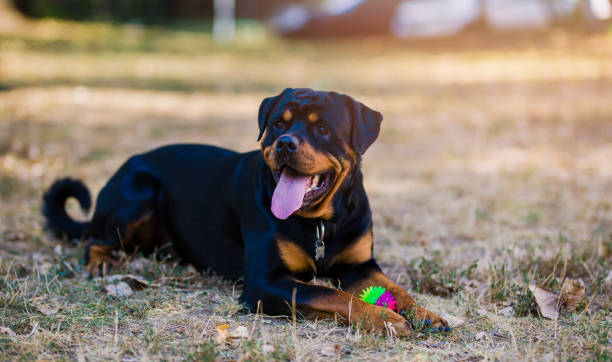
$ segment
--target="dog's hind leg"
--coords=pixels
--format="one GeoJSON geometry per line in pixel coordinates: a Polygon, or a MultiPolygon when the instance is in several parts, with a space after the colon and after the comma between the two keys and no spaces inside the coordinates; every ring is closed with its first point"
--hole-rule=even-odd
{"type": "Polygon", "coordinates": [[[152,231],[157,227],[153,209],[144,212],[138,213],[131,215],[116,215],[106,222],[107,226],[103,234],[98,236],[95,234],[89,239],[86,254],[86,261],[87,269],[90,274],[101,273],[105,273],[109,267],[118,266],[118,259],[113,255],[115,251],[120,250],[127,252],[134,252],[141,251],[148,254],[158,243],[158,239],[152,231]]]}
{"type": "Polygon", "coordinates": [[[109,267],[117,265],[118,261],[113,254],[117,249],[127,252],[139,251],[149,252],[165,238],[159,237],[166,234],[160,228],[159,219],[156,214],[156,208],[157,186],[152,176],[141,170],[129,170],[125,172],[121,172],[114,176],[100,193],[91,226],[91,235],[86,252],[86,268],[90,274],[103,273],[107,271],[109,267]]]}

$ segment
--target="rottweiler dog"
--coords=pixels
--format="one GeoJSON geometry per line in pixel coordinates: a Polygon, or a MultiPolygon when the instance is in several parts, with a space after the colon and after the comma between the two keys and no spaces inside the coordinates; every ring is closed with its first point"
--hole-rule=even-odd
{"type": "Polygon", "coordinates": [[[360,170],[361,157],[378,136],[383,115],[346,95],[332,92],[288,88],[278,95],[263,100],[258,114],[260,150],[241,153],[206,145],[184,144],[166,146],[130,158],[110,179],[100,192],[92,219],[88,222],[76,222],[67,215],[64,205],[68,197],[75,197],[86,212],[91,206],[90,192],[82,182],[69,178],[56,181],[44,196],[43,210],[48,226],[58,237],[87,238],[86,267],[90,273],[97,274],[103,265],[115,265],[114,250],[150,252],[169,243],[182,259],[200,270],[212,270],[230,279],[244,278],[242,301],[253,311],[258,309],[268,314],[290,314],[293,304],[304,317],[331,317],[337,315],[367,330],[382,332],[392,330],[401,337],[410,334],[415,321],[442,331],[450,330],[446,321],[435,314],[417,305],[407,292],[386,277],[373,257],[372,217],[360,170]],[[359,292],[370,286],[383,286],[397,299],[397,312],[359,300],[359,292]],[[314,276],[330,279],[339,285],[337,289],[311,283],[314,276]]]}

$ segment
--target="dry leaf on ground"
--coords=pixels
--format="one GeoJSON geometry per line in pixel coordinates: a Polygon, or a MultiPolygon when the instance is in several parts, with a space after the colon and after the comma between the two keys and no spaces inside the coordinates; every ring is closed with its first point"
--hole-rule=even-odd
{"type": "Polygon", "coordinates": [[[554,320],[558,318],[560,311],[569,312],[573,312],[586,307],[585,290],[584,284],[581,280],[577,280],[566,278],[562,285],[560,294],[553,293],[541,287],[531,286],[530,287],[534,295],[542,316],[554,320]]]}
{"type": "Polygon", "coordinates": [[[221,344],[225,342],[230,342],[235,339],[242,338],[248,338],[248,331],[246,327],[240,326],[230,331],[229,328],[229,324],[223,323],[216,326],[217,335],[213,338],[217,344],[221,344]]]}
{"type": "Polygon", "coordinates": [[[133,291],[129,285],[125,282],[122,281],[116,284],[110,284],[106,286],[105,287],[105,291],[106,291],[108,295],[116,297],[127,297],[132,295],[133,291]]]}
{"type": "Polygon", "coordinates": [[[122,275],[121,274],[117,275],[105,276],[104,281],[108,282],[104,289],[108,295],[119,297],[127,297],[131,295],[136,291],[142,290],[146,288],[150,285],[143,277],[135,275],[126,274],[122,275]]]}
{"type": "Polygon", "coordinates": [[[561,306],[568,312],[573,312],[580,309],[581,310],[586,307],[585,290],[584,284],[581,280],[577,280],[566,278],[561,288],[561,293],[560,297],[561,301],[561,306]]]}
{"type": "Polygon", "coordinates": [[[142,290],[148,287],[149,283],[142,277],[138,275],[124,274],[117,274],[115,275],[111,275],[104,277],[104,281],[108,283],[104,288],[104,289],[108,295],[112,295],[114,297],[128,297],[133,294],[137,291],[142,290]]]}
{"type": "Polygon", "coordinates": [[[126,283],[135,291],[143,290],[149,286],[149,282],[142,277],[137,275],[127,274],[119,274],[115,275],[111,275],[104,278],[104,281],[111,283],[113,282],[117,282],[121,281],[126,283]]]}
{"type": "Polygon", "coordinates": [[[532,292],[534,295],[537,304],[540,310],[541,315],[546,318],[552,319],[554,320],[558,318],[558,295],[542,288],[541,287],[531,286],[532,292]]]}
{"type": "Polygon", "coordinates": [[[61,308],[62,310],[63,302],[56,298],[49,299],[48,297],[38,296],[29,301],[39,312],[45,315],[52,315],[57,313],[61,308]]]}

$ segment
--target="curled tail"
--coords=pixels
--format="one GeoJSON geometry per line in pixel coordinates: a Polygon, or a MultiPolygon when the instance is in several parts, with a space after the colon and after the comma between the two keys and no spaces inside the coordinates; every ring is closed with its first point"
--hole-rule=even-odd
{"type": "Polygon", "coordinates": [[[87,213],[91,206],[91,198],[89,190],[83,182],[69,178],[56,180],[43,197],[43,203],[42,212],[47,222],[48,227],[56,237],[61,238],[65,236],[69,239],[80,238],[84,237],[87,232],[90,222],[79,222],[74,220],[66,213],[65,206],[66,200],[70,197],[75,197],[78,201],[82,210],[87,213]]]}

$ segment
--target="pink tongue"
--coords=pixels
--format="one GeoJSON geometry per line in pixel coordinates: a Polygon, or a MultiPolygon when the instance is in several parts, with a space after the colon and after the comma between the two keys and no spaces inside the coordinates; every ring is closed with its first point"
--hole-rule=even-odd
{"type": "Polygon", "coordinates": [[[310,176],[302,176],[297,174],[287,167],[285,167],[281,175],[272,197],[271,210],[276,217],[283,220],[287,218],[301,207],[310,176]]]}

